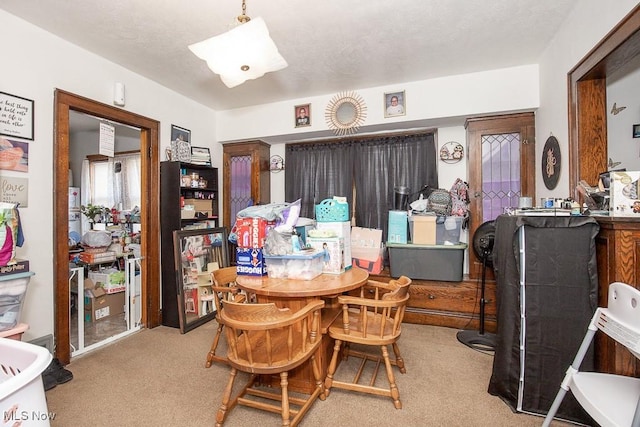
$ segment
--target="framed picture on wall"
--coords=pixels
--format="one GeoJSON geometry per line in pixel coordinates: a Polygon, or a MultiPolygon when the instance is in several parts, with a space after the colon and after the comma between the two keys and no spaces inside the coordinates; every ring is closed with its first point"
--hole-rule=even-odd
{"type": "Polygon", "coordinates": [[[634,124],[633,127],[633,138],[640,138],[640,124],[634,124]]]}
{"type": "Polygon", "coordinates": [[[29,99],[6,93],[0,91],[0,135],[4,135],[14,137],[30,140],[34,140],[34,101],[29,99]]]}
{"type": "Polygon", "coordinates": [[[295,127],[302,127],[311,125],[310,112],[310,104],[306,104],[302,105],[296,105],[294,109],[295,119],[295,127]]]}
{"type": "Polygon", "coordinates": [[[405,91],[400,91],[398,92],[392,92],[384,94],[384,104],[385,112],[384,116],[386,117],[401,116],[406,114],[405,99],[405,91]]]}

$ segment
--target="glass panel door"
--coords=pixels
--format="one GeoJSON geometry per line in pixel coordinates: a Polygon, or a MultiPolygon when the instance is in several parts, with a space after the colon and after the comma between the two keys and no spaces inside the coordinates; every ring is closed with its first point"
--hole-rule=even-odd
{"type": "Polygon", "coordinates": [[[521,195],[520,164],[520,153],[521,139],[519,133],[504,133],[506,134],[482,135],[482,188],[483,222],[493,220],[503,213],[505,208],[518,206],[518,200],[521,195]]]}

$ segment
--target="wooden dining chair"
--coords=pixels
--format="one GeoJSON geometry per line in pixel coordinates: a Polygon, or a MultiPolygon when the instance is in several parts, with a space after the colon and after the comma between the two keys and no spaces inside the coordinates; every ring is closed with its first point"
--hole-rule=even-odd
{"type": "Polygon", "coordinates": [[[274,413],[281,413],[283,426],[297,426],[316,398],[325,399],[325,392],[321,374],[319,349],[321,349],[320,316],[324,301],[312,301],[295,313],[288,308],[280,309],[273,303],[261,304],[243,304],[232,302],[225,303],[220,314],[221,321],[224,325],[228,346],[228,363],[231,367],[229,380],[224,391],[221,405],[216,415],[216,426],[222,426],[229,412],[238,404],[274,413]],[[304,398],[290,397],[288,389],[288,377],[289,371],[309,361],[312,365],[312,369],[317,386],[312,393],[304,398]],[[258,386],[258,375],[280,375],[280,393],[274,393],[270,388],[258,386]],[[231,398],[233,387],[238,371],[250,373],[249,382],[237,394],[235,398],[231,398]]]}
{"type": "Polygon", "coordinates": [[[388,283],[369,280],[362,290],[360,297],[348,296],[338,296],[338,303],[342,305],[342,315],[335,320],[329,328],[328,333],[335,341],[333,353],[325,381],[326,392],[328,396],[332,387],[371,394],[391,397],[396,409],[402,409],[392,365],[396,365],[403,374],[406,370],[397,342],[401,334],[401,325],[409,296],[410,278],[404,276],[396,280],[392,280],[388,283]],[[362,359],[353,381],[349,382],[336,380],[334,376],[337,367],[338,357],[342,351],[344,360],[351,356],[362,359]],[[374,385],[381,362],[385,365],[388,382],[388,389],[374,385]],[[369,384],[361,384],[360,380],[367,361],[374,361],[375,365],[369,384]],[[368,350],[353,350],[350,344],[379,347],[380,355],[368,350]],[[393,347],[395,359],[389,358],[388,345],[393,347]]]}
{"type": "Polygon", "coordinates": [[[214,361],[227,363],[227,357],[215,355],[223,329],[223,325],[220,320],[220,314],[222,306],[228,301],[233,301],[241,303],[246,301],[245,295],[241,293],[239,288],[235,286],[235,281],[237,277],[237,270],[235,266],[233,267],[226,267],[215,270],[211,272],[212,280],[212,294],[216,312],[216,320],[218,325],[214,339],[209,352],[208,352],[205,367],[210,367],[214,361]]]}

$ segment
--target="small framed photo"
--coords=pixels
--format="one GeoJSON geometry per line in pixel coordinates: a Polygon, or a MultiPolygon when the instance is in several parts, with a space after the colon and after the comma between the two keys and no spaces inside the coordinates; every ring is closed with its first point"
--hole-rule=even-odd
{"type": "Polygon", "coordinates": [[[15,137],[34,141],[34,101],[29,99],[6,93],[0,91],[0,135],[15,137]]]}
{"type": "Polygon", "coordinates": [[[211,159],[210,152],[209,148],[203,147],[195,147],[191,146],[191,163],[200,165],[211,166],[211,159]]]}
{"type": "Polygon", "coordinates": [[[311,110],[311,104],[304,104],[302,105],[298,105],[294,107],[295,121],[294,121],[296,129],[298,127],[311,126],[311,119],[310,117],[311,113],[310,108],[311,110]]]}
{"type": "Polygon", "coordinates": [[[634,124],[633,127],[633,138],[640,138],[640,124],[634,124]]]}
{"type": "Polygon", "coordinates": [[[405,103],[406,99],[405,95],[405,91],[401,91],[397,92],[384,93],[384,117],[388,117],[401,116],[406,114],[406,107],[405,103]]]}

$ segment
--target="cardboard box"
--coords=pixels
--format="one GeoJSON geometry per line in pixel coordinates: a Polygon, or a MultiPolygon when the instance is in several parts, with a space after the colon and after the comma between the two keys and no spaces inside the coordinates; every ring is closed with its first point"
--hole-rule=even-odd
{"type": "Polygon", "coordinates": [[[610,216],[617,216],[640,217],[640,171],[630,171],[626,172],[610,172],[610,216]]]}
{"type": "Polygon", "coordinates": [[[244,218],[238,217],[235,224],[238,246],[244,248],[263,248],[267,233],[271,229],[275,227],[276,222],[256,217],[248,217],[244,218]]]}
{"type": "Polygon", "coordinates": [[[348,221],[343,221],[339,222],[317,222],[315,227],[319,230],[329,230],[335,232],[336,237],[342,237],[344,246],[344,263],[345,269],[351,268],[352,264],[351,241],[351,223],[348,221]]]}
{"type": "Polygon", "coordinates": [[[422,244],[431,245],[436,244],[436,216],[434,215],[425,216],[419,215],[413,215],[409,217],[409,221],[411,237],[411,242],[414,244],[422,244]]]}
{"type": "Polygon", "coordinates": [[[340,237],[318,238],[320,237],[307,237],[307,244],[316,250],[324,252],[322,273],[335,274],[340,274],[345,271],[344,264],[344,239],[340,237]]]}
{"type": "Polygon", "coordinates": [[[387,241],[390,243],[402,244],[406,244],[408,239],[407,237],[408,231],[408,217],[406,211],[393,210],[389,211],[388,230],[388,236],[387,241]]]}
{"type": "Polygon", "coordinates": [[[260,248],[248,248],[236,247],[236,266],[237,274],[239,275],[262,276],[267,275],[267,269],[264,257],[263,250],[260,248]]]}
{"type": "Polygon", "coordinates": [[[351,253],[352,259],[355,258],[368,261],[377,261],[381,253],[382,235],[382,230],[358,227],[352,227],[351,232],[351,253]]]}
{"type": "Polygon", "coordinates": [[[85,322],[95,322],[106,318],[124,314],[125,298],[125,292],[120,292],[112,294],[108,294],[100,287],[87,288],[87,281],[90,286],[93,284],[91,280],[85,279],[85,286],[84,307],[85,315],[85,322]]]}
{"type": "Polygon", "coordinates": [[[457,245],[426,245],[404,244],[386,244],[389,252],[390,271],[391,277],[398,277],[404,275],[414,279],[449,281],[462,281],[463,275],[463,269],[464,253],[467,248],[466,244],[462,243],[457,245]]]}
{"type": "Polygon", "coordinates": [[[212,200],[204,199],[184,199],[184,205],[191,205],[195,211],[205,211],[212,212],[212,200]]]}
{"type": "Polygon", "coordinates": [[[108,294],[117,293],[125,290],[125,272],[114,268],[110,268],[98,271],[89,271],[88,276],[97,286],[102,288],[108,294]]]}

